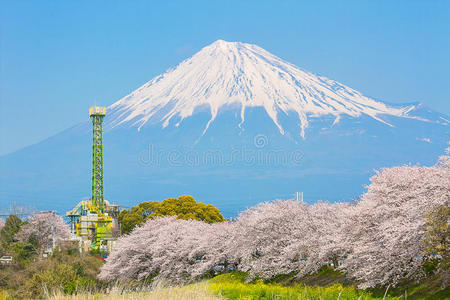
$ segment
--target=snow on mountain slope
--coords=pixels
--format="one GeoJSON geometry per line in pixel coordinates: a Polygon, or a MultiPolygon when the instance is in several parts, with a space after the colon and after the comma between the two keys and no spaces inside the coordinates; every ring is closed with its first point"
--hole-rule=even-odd
{"type": "Polygon", "coordinates": [[[339,122],[341,114],[357,118],[364,114],[391,126],[388,122],[380,118],[381,115],[408,117],[408,112],[415,106],[393,107],[364,96],[357,91],[337,82],[301,69],[279,58],[256,45],[218,40],[200,51],[174,68],[156,77],[135,91],[115,103],[109,107],[109,126],[114,127],[124,124],[135,126],[139,129],[148,122],[152,124],[161,123],[161,127],[167,127],[172,121],[176,127],[186,118],[198,111],[210,110],[211,118],[204,128],[204,134],[221,109],[234,107],[240,110],[240,119],[239,128],[245,121],[246,108],[262,106],[283,135],[285,130],[279,123],[279,113],[295,112],[300,122],[299,134],[304,138],[309,118],[330,115],[335,116],[335,123],[339,122]]]}

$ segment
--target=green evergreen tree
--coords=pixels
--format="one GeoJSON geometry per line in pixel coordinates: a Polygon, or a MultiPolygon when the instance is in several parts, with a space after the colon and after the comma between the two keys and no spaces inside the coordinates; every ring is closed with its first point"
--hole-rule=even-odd
{"type": "Polygon", "coordinates": [[[0,240],[4,243],[8,243],[8,244],[14,241],[14,237],[20,229],[23,223],[21,219],[15,215],[10,215],[6,220],[4,227],[1,229],[0,234],[0,240]]]}

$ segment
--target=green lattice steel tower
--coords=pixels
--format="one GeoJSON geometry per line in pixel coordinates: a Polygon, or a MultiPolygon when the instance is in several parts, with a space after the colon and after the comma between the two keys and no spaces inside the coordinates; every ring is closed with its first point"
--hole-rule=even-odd
{"type": "Polygon", "coordinates": [[[93,166],[92,173],[92,195],[91,199],[92,205],[98,207],[103,213],[104,209],[104,188],[103,165],[103,142],[102,138],[103,132],[102,127],[103,119],[106,113],[106,108],[102,107],[94,106],[89,109],[90,117],[92,121],[93,125],[93,151],[92,162],[93,166]]]}

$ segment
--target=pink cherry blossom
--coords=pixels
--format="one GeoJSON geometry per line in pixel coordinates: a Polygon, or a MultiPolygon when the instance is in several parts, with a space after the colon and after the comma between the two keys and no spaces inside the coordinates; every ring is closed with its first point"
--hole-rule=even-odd
{"type": "Polygon", "coordinates": [[[23,225],[16,236],[20,242],[27,242],[32,238],[37,244],[37,249],[41,257],[44,250],[52,244],[57,244],[61,240],[70,237],[70,228],[59,215],[54,212],[40,212],[34,214],[27,224],[23,225]]]}

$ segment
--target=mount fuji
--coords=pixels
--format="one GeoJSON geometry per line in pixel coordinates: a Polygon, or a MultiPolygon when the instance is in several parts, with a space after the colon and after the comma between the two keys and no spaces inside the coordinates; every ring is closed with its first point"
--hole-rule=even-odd
{"type": "Polygon", "coordinates": [[[203,49],[195,55],[182,63],[176,68],[158,76],[134,92],[112,105],[112,126],[129,123],[139,129],[147,123],[155,123],[162,122],[164,129],[173,120],[177,127],[184,119],[192,116],[196,110],[209,110],[211,117],[205,128],[203,135],[222,109],[227,106],[239,107],[241,121],[238,126],[241,127],[245,120],[245,110],[254,107],[262,107],[281,133],[286,132],[279,122],[278,114],[292,112],[297,115],[300,123],[300,134],[304,139],[308,121],[308,115],[315,117],[326,115],[333,115],[338,123],[341,115],[357,117],[363,114],[388,124],[377,116],[383,114],[406,117],[413,106],[394,108],[366,97],[354,90],[327,78],[315,75],[286,62],[257,46],[243,43],[231,43],[220,40],[203,49]]]}
{"type": "MultiPolygon", "coordinates": [[[[338,201],[355,199],[360,195],[375,169],[403,164],[433,164],[444,151],[449,137],[449,118],[418,103],[394,105],[370,98],[353,89],[335,81],[302,69],[279,58],[256,45],[218,40],[166,72],[154,78],[133,92],[108,107],[104,123],[105,191],[108,200],[126,206],[134,205],[142,201],[159,200],[184,194],[192,194],[197,200],[214,204],[228,216],[233,216],[245,207],[277,198],[292,198],[295,191],[303,191],[305,200],[311,202],[322,200],[338,201]]],[[[13,201],[41,209],[54,209],[63,212],[90,193],[91,141],[91,123],[87,120],[41,142],[0,158],[0,203],[7,204],[13,201]]]]}

